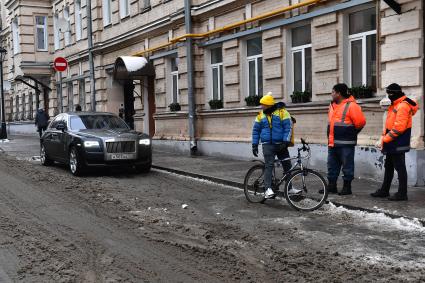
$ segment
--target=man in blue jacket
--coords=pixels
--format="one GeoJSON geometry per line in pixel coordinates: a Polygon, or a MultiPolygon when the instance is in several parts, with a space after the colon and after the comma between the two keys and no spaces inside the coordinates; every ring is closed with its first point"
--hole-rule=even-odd
{"type": "MultiPolygon", "coordinates": [[[[265,164],[264,180],[265,186],[265,198],[272,198],[276,195],[272,188],[272,177],[274,161],[276,156],[281,160],[289,157],[288,147],[291,141],[293,127],[291,117],[288,111],[284,108],[285,104],[283,102],[275,103],[274,99],[270,92],[261,98],[260,102],[262,109],[257,116],[253,125],[252,138],[252,151],[254,156],[258,157],[258,148],[260,141],[262,145],[265,164]]],[[[291,169],[291,162],[289,161],[282,162],[284,171],[291,169]]],[[[297,193],[295,189],[291,189],[292,193],[297,193]]]]}

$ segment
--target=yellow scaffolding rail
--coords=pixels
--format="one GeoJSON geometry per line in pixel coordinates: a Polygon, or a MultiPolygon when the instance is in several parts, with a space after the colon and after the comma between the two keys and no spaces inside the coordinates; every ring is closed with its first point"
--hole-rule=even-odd
{"type": "Polygon", "coordinates": [[[151,48],[141,51],[132,54],[132,56],[142,56],[147,53],[156,51],[164,48],[174,44],[178,42],[186,40],[186,38],[193,38],[198,39],[207,37],[214,34],[230,30],[242,25],[274,16],[280,14],[299,8],[315,4],[324,0],[308,0],[303,2],[285,7],[269,12],[241,21],[236,22],[217,29],[212,30],[204,33],[194,34],[185,34],[181,36],[172,39],[167,43],[151,48]]]}

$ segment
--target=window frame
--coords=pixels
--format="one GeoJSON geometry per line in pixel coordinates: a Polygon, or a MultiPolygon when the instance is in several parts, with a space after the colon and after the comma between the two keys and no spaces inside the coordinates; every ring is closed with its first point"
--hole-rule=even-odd
{"type": "Polygon", "coordinates": [[[119,0],[119,11],[120,19],[124,19],[130,16],[130,5],[131,5],[129,0],[119,0]],[[123,7],[126,7],[126,14],[123,14],[123,7]],[[124,2],[125,6],[123,4],[124,2]]]}
{"type": "Polygon", "coordinates": [[[249,67],[249,63],[252,62],[256,62],[254,63],[255,73],[255,92],[254,96],[256,96],[263,95],[259,93],[259,88],[258,90],[259,82],[258,63],[259,60],[262,60],[263,56],[263,54],[259,54],[257,55],[247,56],[247,82],[248,96],[251,96],[249,86],[250,86],[249,67]]]}
{"type": "Polygon", "coordinates": [[[179,75],[178,71],[173,71],[170,73],[171,79],[171,99],[172,103],[180,103],[180,99],[179,82],[179,75]],[[174,87],[177,87],[176,88],[176,101],[174,101],[174,87]],[[174,86],[174,77],[176,77],[176,85],[174,86]]]}
{"type": "Polygon", "coordinates": [[[222,58],[221,62],[215,63],[211,63],[212,59],[213,52],[212,51],[216,49],[220,49],[221,52],[223,52],[222,46],[216,46],[218,47],[211,48],[209,51],[209,56],[210,75],[211,83],[210,90],[211,92],[210,97],[213,101],[214,99],[214,76],[213,74],[215,69],[217,70],[218,86],[217,92],[218,96],[218,98],[216,99],[223,101],[223,97],[222,88],[224,91],[224,84],[223,73],[224,69],[223,64],[223,60],[222,58]]]}
{"type": "Polygon", "coordinates": [[[71,31],[70,18],[70,11],[69,6],[65,6],[63,10],[63,15],[64,19],[68,21],[69,25],[69,31],[64,32],[64,44],[65,46],[69,46],[71,45],[72,37],[71,31]]]}
{"type": "Polygon", "coordinates": [[[82,39],[83,30],[82,23],[83,25],[82,18],[82,11],[81,4],[82,6],[81,0],[76,0],[75,3],[75,9],[74,13],[75,23],[75,29],[76,41],[78,41],[82,39]],[[78,10],[77,8],[78,6],[78,10]]]}
{"type": "MultiPolygon", "coordinates": [[[[348,36],[348,70],[349,86],[352,87],[352,79],[353,81],[352,74],[352,68],[353,64],[352,59],[352,42],[361,40],[362,46],[362,85],[367,85],[367,37],[373,35],[377,35],[377,31],[375,28],[375,30],[349,35],[348,36]]],[[[376,47],[376,42],[375,44],[375,49],[376,47]]]]}
{"type": "Polygon", "coordinates": [[[48,46],[47,23],[47,16],[43,15],[36,15],[34,16],[35,22],[35,28],[36,32],[35,33],[36,39],[35,43],[36,49],[36,51],[48,51],[48,46]],[[38,35],[39,37],[38,31],[40,28],[43,29],[44,44],[44,48],[39,48],[39,41],[38,43],[39,38],[38,35]],[[44,20],[44,24],[42,25],[38,24],[37,22],[37,18],[43,18],[44,20]]]}
{"type": "Polygon", "coordinates": [[[180,103],[180,98],[179,79],[178,61],[178,57],[174,57],[174,56],[169,58],[170,81],[170,89],[169,87],[171,99],[171,103],[180,103]],[[173,60],[175,60],[175,65],[177,68],[177,70],[173,71],[172,72],[173,66],[173,60]],[[176,101],[174,101],[174,90],[176,87],[176,101]],[[176,77],[176,85],[174,85],[174,77],[176,77]]]}
{"type": "Polygon", "coordinates": [[[20,42],[19,25],[18,18],[16,17],[12,19],[12,31],[13,49],[13,54],[15,55],[19,53],[20,53],[20,42]]]}
{"type": "Polygon", "coordinates": [[[103,4],[102,11],[103,19],[103,23],[104,27],[105,27],[112,24],[112,5],[111,0],[102,0],[103,4]],[[104,16],[107,15],[107,17],[104,16]],[[108,9],[105,8],[107,7],[108,9]],[[107,22],[106,20],[107,18],[107,22]]]}
{"type": "Polygon", "coordinates": [[[297,53],[301,52],[301,56],[302,64],[301,62],[302,78],[302,90],[300,91],[305,92],[306,90],[306,60],[305,53],[306,49],[311,48],[312,48],[312,44],[310,43],[311,44],[307,44],[299,46],[291,47],[291,61],[292,81],[292,94],[295,90],[295,66],[294,59],[295,53],[297,53]]]}
{"type": "Polygon", "coordinates": [[[58,23],[59,16],[58,13],[56,13],[53,15],[53,19],[54,39],[54,50],[59,50],[60,48],[60,33],[58,23]]]}

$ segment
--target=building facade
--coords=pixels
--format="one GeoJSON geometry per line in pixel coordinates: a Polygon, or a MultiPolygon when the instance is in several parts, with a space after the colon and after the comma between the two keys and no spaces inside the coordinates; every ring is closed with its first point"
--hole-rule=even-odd
{"type": "Polygon", "coordinates": [[[252,121],[260,108],[251,106],[259,95],[271,91],[276,99],[286,102],[288,110],[297,120],[295,132],[298,137],[304,137],[314,145],[311,165],[325,169],[327,112],[332,86],[339,82],[347,83],[358,98],[367,118],[367,125],[360,134],[357,152],[357,175],[379,179],[383,171],[383,157],[373,147],[382,132],[384,109],[379,105],[385,94],[384,87],[393,82],[399,83],[407,94],[419,102],[420,110],[413,119],[412,150],[408,155],[410,184],[424,184],[424,118],[423,113],[424,73],[424,25],[423,0],[396,0],[401,6],[401,14],[397,13],[383,1],[364,0],[336,1],[268,0],[264,1],[192,0],[191,12],[193,45],[193,100],[189,99],[188,73],[185,19],[185,0],[103,0],[91,1],[91,21],[93,33],[94,83],[90,80],[87,32],[87,0],[73,1],[7,0],[2,8],[2,44],[9,51],[4,66],[6,93],[6,113],[10,122],[31,120],[37,107],[45,107],[51,115],[70,110],[78,103],[86,110],[92,109],[91,86],[95,87],[95,110],[119,113],[132,126],[153,136],[157,146],[189,153],[190,127],[194,126],[197,152],[204,154],[250,159],[252,121]],[[127,56],[135,55],[146,57],[151,67],[151,73],[138,73],[127,56]],[[61,75],[53,70],[51,61],[58,56],[68,59],[69,69],[61,75]],[[194,125],[189,123],[189,103],[195,103],[194,125]]]}

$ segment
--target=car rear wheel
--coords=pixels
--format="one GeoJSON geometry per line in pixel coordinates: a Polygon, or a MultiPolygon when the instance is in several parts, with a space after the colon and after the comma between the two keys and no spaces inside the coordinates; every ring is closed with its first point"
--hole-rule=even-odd
{"type": "Polygon", "coordinates": [[[76,148],[75,147],[71,147],[69,157],[69,166],[71,173],[75,176],[80,176],[82,175],[84,170],[84,166],[80,155],[76,148]]]}
{"type": "Polygon", "coordinates": [[[48,156],[46,152],[45,146],[42,143],[40,151],[40,160],[42,165],[45,166],[49,166],[53,164],[53,160],[51,160],[48,156]]]}
{"type": "Polygon", "coordinates": [[[137,172],[140,173],[149,173],[151,169],[151,163],[150,163],[146,165],[136,165],[135,167],[137,172]]]}

